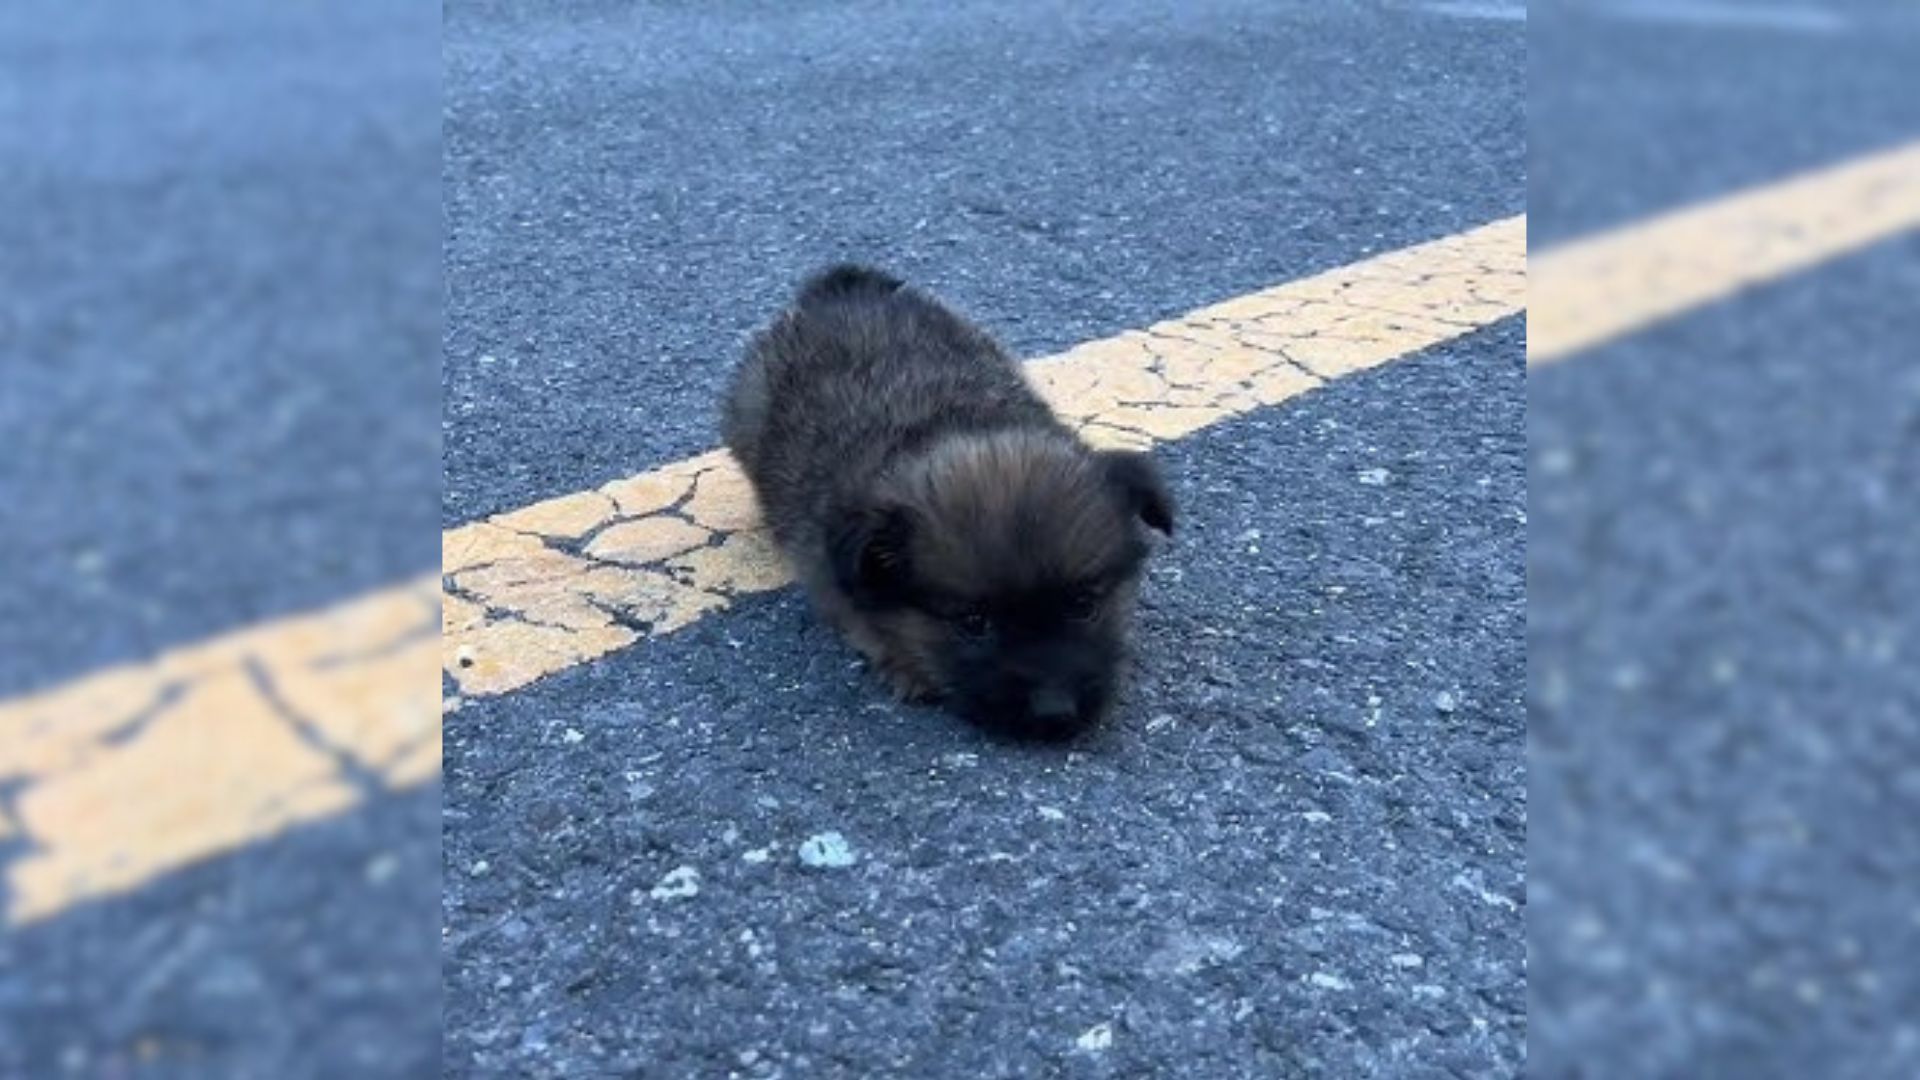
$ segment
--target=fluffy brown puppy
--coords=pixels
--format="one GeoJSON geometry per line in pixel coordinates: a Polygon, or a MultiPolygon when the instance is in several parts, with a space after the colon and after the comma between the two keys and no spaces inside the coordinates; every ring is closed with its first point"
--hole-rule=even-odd
{"type": "Polygon", "coordinates": [[[1093,451],[1061,423],[1027,383],[1016,362],[989,337],[937,301],[871,268],[838,265],[806,281],[792,306],[754,338],[724,402],[724,439],[746,472],[777,542],[818,609],[909,699],[945,698],[975,722],[1034,736],[1066,736],[1101,716],[1112,703],[1151,530],[1171,534],[1174,506],[1156,467],[1144,453],[1093,451]]]}

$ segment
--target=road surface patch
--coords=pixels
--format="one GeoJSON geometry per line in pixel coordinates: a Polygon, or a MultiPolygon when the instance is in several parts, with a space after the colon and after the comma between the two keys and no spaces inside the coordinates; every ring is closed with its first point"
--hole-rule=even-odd
{"type": "MultiPolygon", "coordinates": [[[[497,695],[720,612],[740,597],[779,588],[791,579],[763,530],[746,479],[725,451],[715,451],[583,492],[566,495],[448,531],[443,537],[446,627],[445,670],[464,695],[497,695]]],[[[1026,364],[1029,377],[1059,414],[1096,446],[1140,448],[1171,440],[1482,328],[1523,310],[1525,295],[1525,217],[1514,217],[1199,309],[1182,317],[1095,341],[1026,364]]]]}

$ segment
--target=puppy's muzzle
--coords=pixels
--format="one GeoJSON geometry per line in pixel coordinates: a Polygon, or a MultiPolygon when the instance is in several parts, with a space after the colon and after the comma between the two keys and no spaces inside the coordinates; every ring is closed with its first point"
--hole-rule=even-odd
{"type": "Polygon", "coordinates": [[[1031,691],[1028,697],[1028,712],[1033,719],[1044,724],[1064,724],[1075,720],[1081,711],[1079,699],[1068,688],[1058,685],[1045,685],[1031,691]]]}

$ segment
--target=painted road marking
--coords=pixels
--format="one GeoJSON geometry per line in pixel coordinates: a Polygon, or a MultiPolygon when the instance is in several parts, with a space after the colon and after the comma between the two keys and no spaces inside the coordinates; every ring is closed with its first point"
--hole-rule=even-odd
{"type": "Polygon", "coordinates": [[[1839,33],[1851,26],[1843,14],[1828,8],[1737,0],[1608,0],[1588,9],[1600,15],[1630,20],[1714,29],[1755,29],[1807,33],[1839,33]]]}
{"type": "MultiPolygon", "coordinates": [[[[439,702],[438,665],[468,694],[500,693],[720,610],[738,596],[779,587],[787,577],[759,534],[744,483],[723,454],[713,453],[445,532],[439,594],[431,580],[376,593],[323,612],[276,621],[0,704],[0,854],[10,923],[41,919],[77,902],[134,888],[158,874],[347,808],[376,793],[432,779],[440,762],[440,714],[458,708],[458,697],[439,702]],[[437,599],[442,633],[431,632],[437,599]]],[[[1908,147],[1572,244],[1536,259],[1524,281],[1523,216],[1359,263],[1030,363],[1035,383],[1096,442],[1134,446],[1172,439],[1516,314],[1531,284],[1530,360],[1553,359],[1912,227],[1920,218],[1915,179],[1920,147],[1908,147]]]]}
{"type": "MultiPolygon", "coordinates": [[[[127,891],[163,873],[428,780],[439,773],[441,714],[458,709],[459,697],[440,700],[442,664],[466,694],[497,693],[692,622],[743,595],[778,588],[788,577],[765,543],[743,478],[720,451],[445,532],[443,574],[315,613],[274,621],[0,704],[0,860],[8,922],[17,925],[48,917],[75,903],[127,891]]],[[[1460,335],[1519,311],[1524,289],[1524,218],[1515,217],[1467,233],[1392,253],[1030,363],[1028,371],[1050,400],[1096,443],[1139,446],[1170,439],[1460,335]]]]}
{"type": "Polygon", "coordinates": [[[1545,363],[1646,327],[1686,311],[1920,227],[1920,143],[1914,143],[1660,216],[1548,250],[1531,259],[1528,323],[1529,363],[1545,363]]]}
{"type": "MultiPolygon", "coordinates": [[[[763,533],[746,479],[723,450],[448,531],[443,536],[445,669],[464,695],[494,695],[684,626],[726,608],[739,597],[782,587],[790,577],[763,533]]],[[[1204,308],[1183,317],[1087,344],[1026,365],[1030,377],[1057,411],[1096,445],[1142,447],[1169,440],[1474,331],[1522,311],[1525,297],[1525,218],[1518,216],[1204,308]]]]}
{"type": "Polygon", "coordinates": [[[1436,16],[1463,19],[1516,22],[1524,22],[1528,18],[1525,3],[1507,0],[1433,0],[1418,4],[1418,9],[1436,16]]]}
{"type": "MultiPolygon", "coordinates": [[[[440,759],[440,716],[459,700],[439,701],[439,665],[469,694],[498,693],[676,627],[787,580],[757,530],[742,479],[717,452],[443,533],[443,576],[257,627],[0,704],[0,872],[5,872],[6,920],[17,924],[49,916],[76,902],[133,889],[154,876],[436,776],[440,759]]],[[[1097,442],[1136,446],[1173,438],[1465,333],[1521,310],[1524,218],[1515,218],[1225,303],[1029,365],[1048,398],[1097,442]]],[[[1920,219],[1920,146],[1904,148],[1562,247],[1532,261],[1530,360],[1550,360],[1910,228],[1920,219]]]]}
{"type": "MultiPolygon", "coordinates": [[[[10,923],[43,918],[79,901],[135,888],[153,876],[435,776],[440,756],[440,713],[458,708],[458,697],[439,702],[438,665],[468,694],[498,693],[691,622],[741,596],[778,587],[787,579],[759,532],[743,481],[723,453],[713,453],[445,532],[439,594],[430,580],[377,593],[323,612],[270,623],[0,704],[0,854],[10,923]],[[431,628],[436,599],[442,624],[438,642],[431,628]]],[[[1535,259],[1524,281],[1523,216],[1298,281],[1029,364],[1035,382],[1092,440],[1119,446],[1161,442],[1474,330],[1519,311],[1531,284],[1530,360],[1550,360],[1913,227],[1920,219],[1920,145],[1892,151],[1566,246],[1535,259]]]]}
{"type": "Polygon", "coordinates": [[[5,866],[6,920],[17,925],[43,918],[79,901],[125,891],[167,871],[304,821],[328,816],[380,792],[407,788],[438,776],[441,758],[436,581],[430,578],[321,611],[270,623],[163,654],[151,662],[108,669],[47,691],[0,703],[0,844],[16,848],[5,866]]]}

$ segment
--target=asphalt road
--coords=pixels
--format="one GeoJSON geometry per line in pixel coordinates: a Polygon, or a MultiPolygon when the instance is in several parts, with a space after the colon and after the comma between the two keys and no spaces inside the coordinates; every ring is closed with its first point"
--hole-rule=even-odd
{"type": "Polygon", "coordinates": [[[6,930],[0,939],[0,1073],[9,1077],[423,1077],[436,1075],[441,1047],[438,914],[440,794],[432,784],[188,867],[126,895],[73,907],[50,921],[6,930]]]}
{"type": "Polygon", "coordinates": [[[1382,8],[1210,1],[1081,6],[974,3],[911,9],[885,4],[571,5],[562,10],[456,2],[446,12],[447,343],[443,371],[448,526],[603,482],[716,446],[714,399],[746,336],[814,266],[848,256],[878,261],[974,313],[1020,355],[1039,355],[1272,284],[1523,210],[1525,24],[1382,8]]]}
{"type": "MultiPolygon", "coordinates": [[[[1920,383],[1914,373],[1920,246],[1910,235],[1532,373],[1529,383],[1530,1071],[1541,1076],[1907,1077],[1920,1072],[1919,878],[1920,683],[1914,678],[1920,590],[1911,555],[1920,484],[1920,383]]],[[[1920,101],[1910,91],[1920,23],[1879,6],[1824,5],[1836,25],[1812,32],[1735,19],[1699,26],[1631,19],[1586,18],[1533,38],[1535,63],[1567,77],[1534,81],[1532,235],[1554,239],[1920,137],[1920,101]]]]}
{"type": "Polygon", "coordinates": [[[1115,725],[1074,751],[1005,746],[932,711],[893,707],[792,593],[747,604],[665,640],[557,676],[506,698],[470,702],[446,730],[447,1070],[456,1075],[654,1074],[1004,1076],[1190,1071],[1187,1075],[1500,1075],[1516,1070],[1524,1041],[1523,470],[1521,336],[1518,321],[1182,442],[1163,454],[1188,510],[1180,540],[1150,576],[1134,688],[1115,725]],[[859,856],[852,868],[813,871],[799,863],[798,845],[823,832],[840,832],[859,856]],[[1111,1051],[1075,1056],[1076,1039],[1103,1022],[1115,1029],[1111,1051]],[[699,874],[697,896],[665,897],[679,867],[699,874]],[[1372,467],[1389,470],[1385,487],[1356,478],[1372,467]]]}
{"type": "MultiPolygon", "coordinates": [[[[1504,1075],[1518,1071],[1525,1039],[1522,335],[1518,319],[1163,449],[1187,519],[1148,585],[1136,686],[1112,728],[1073,750],[1005,746],[930,711],[892,707],[791,593],[775,594],[448,718],[445,802],[446,1068],[450,1075],[1194,1075],[1504,1075]],[[852,847],[850,867],[803,867],[798,845],[834,831],[852,847]]],[[[445,521],[457,524],[713,447],[713,396],[745,333],[818,261],[858,254],[940,289],[1029,356],[1522,210],[1524,24],[1414,8],[1111,4],[1070,16],[1014,4],[968,4],[912,19],[878,6],[752,7],[721,16],[668,4],[524,13],[501,5],[456,4],[447,11],[448,283],[445,521]]]]}
{"type": "MultiPolygon", "coordinates": [[[[231,3],[70,5],[29,1],[0,9],[0,171],[9,198],[0,239],[0,699],[273,618],[309,610],[419,575],[437,564],[437,360],[440,330],[438,22],[432,9],[359,0],[312,9],[231,3]]],[[[30,927],[0,926],[0,1076],[392,1076],[430,1073],[437,1054],[437,786],[180,873],[133,895],[76,907],[30,927]]],[[[22,781],[0,776],[0,872],[26,853],[10,818],[22,781]]]]}
{"type": "MultiPolygon", "coordinates": [[[[1003,746],[931,713],[891,705],[786,593],[457,715],[448,731],[445,1066],[454,1075],[712,1071],[756,1075],[916,1074],[1467,1075],[1541,1075],[1912,1076],[1920,1045],[1915,906],[1915,582],[1910,547],[1920,391],[1911,374],[1915,244],[1901,240],[1566,362],[1522,382],[1514,322],[1166,447],[1188,519],[1150,581],[1136,688],[1113,728],[1070,752],[1003,746]],[[834,830],[853,848],[850,867],[805,869],[797,845],[834,830]]],[[[1107,6],[1073,15],[975,3],[912,19],[876,6],[702,10],[586,3],[532,12],[495,3],[446,12],[445,524],[576,489],[712,446],[709,399],[741,336],[809,265],[871,256],[958,299],[1023,353],[1038,353],[1531,206],[1534,240],[1547,243],[1916,136],[1915,19],[1866,2],[1791,9],[1591,4],[1526,30],[1509,4],[1107,6]],[[1527,46],[1534,68],[1531,153],[1520,125],[1527,46]]],[[[432,357],[440,327],[431,20],[380,4],[301,13],[20,5],[0,12],[0,157],[18,210],[3,223],[0,686],[9,694],[404,578],[432,564],[432,357]]],[[[388,800],[0,938],[0,1075],[424,1075],[441,1049],[433,940],[436,789],[388,800]]]]}

